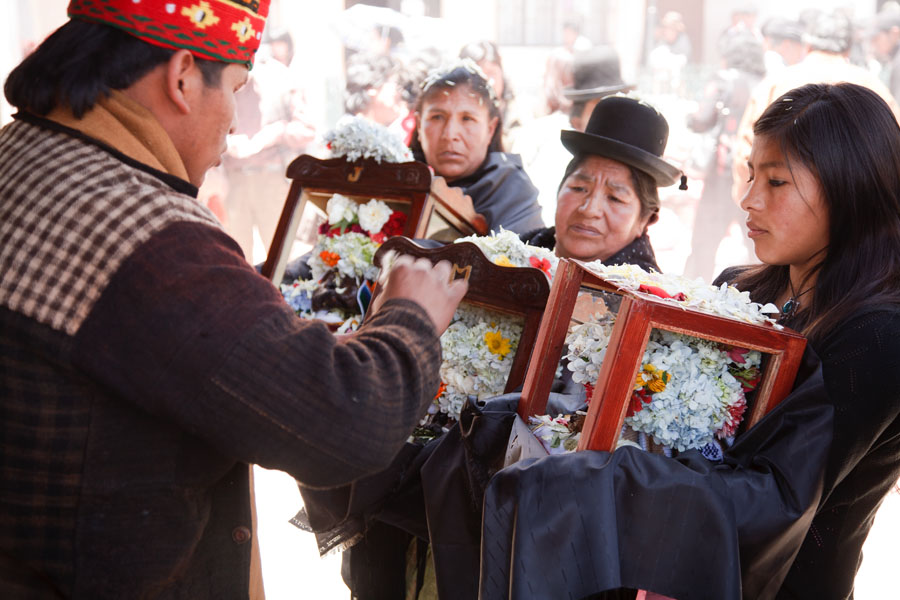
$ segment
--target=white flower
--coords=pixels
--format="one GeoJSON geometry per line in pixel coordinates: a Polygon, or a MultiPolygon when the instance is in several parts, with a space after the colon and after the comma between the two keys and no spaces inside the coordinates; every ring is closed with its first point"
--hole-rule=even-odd
{"type": "MultiPolygon", "coordinates": [[[[654,328],[649,338],[642,361],[642,380],[648,382],[653,378],[647,368],[666,373],[668,377],[664,390],[653,393],[650,402],[642,403],[642,407],[624,420],[626,426],[652,437],[658,444],[681,451],[691,448],[701,448],[712,442],[726,428],[732,431],[739,422],[746,402],[741,383],[730,373],[729,366],[740,370],[759,367],[761,358],[760,352],[746,352],[743,363],[735,363],[724,348],[715,342],[654,328]]],[[[596,384],[612,331],[615,315],[593,315],[587,322],[572,327],[566,339],[568,366],[576,383],[596,384]]]]}
{"type": "Polygon", "coordinates": [[[393,211],[387,204],[376,199],[373,199],[364,205],[359,205],[358,212],[359,224],[365,230],[373,234],[379,233],[384,225],[388,222],[393,211]]]}
{"type": "Polygon", "coordinates": [[[374,255],[378,248],[378,244],[373,241],[368,235],[352,232],[332,237],[321,236],[313,249],[308,263],[311,269],[313,280],[318,281],[332,268],[336,268],[342,276],[349,278],[359,283],[364,279],[374,281],[378,273],[378,268],[373,265],[374,255]],[[328,265],[323,258],[322,253],[335,254],[339,257],[336,266],[328,265]]]}
{"type": "Polygon", "coordinates": [[[767,323],[779,330],[783,327],[765,314],[778,313],[778,309],[772,304],[761,305],[750,300],[749,294],[724,283],[718,287],[707,284],[701,278],[691,279],[682,276],[643,271],[639,266],[627,264],[608,266],[598,260],[584,265],[589,271],[622,289],[637,292],[642,284],[661,288],[671,295],[684,294],[685,300],[667,299],[663,301],[704,312],[755,324],[767,323]]]}
{"type": "Polygon", "coordinates": [[[516,233],[502,229],[498,232],[492,232],[490,236],[472,236],[456,239],[455,243],[469,242],[478,246],[490,261],[503,266],[526,267],[534,267],[531,261],[532,257],[539,261],[548,260],[550,267],[550,276],[554,275],[558,262],[558,258],[551,250],[527,244],[521,240],[516,233]]]}
{"type": "Polygon", "coordinates": [[[435,400],[438,410],[457,420],[463,403],[470,396],[483,399],[503,393],[523,327],[521,319],[463,303],[458,308],[449,326],[441,337],[442,363],[440,370],[441,380],[445,386],[444,390],[435,400]],[[490,349],[486,337],[498,340],[505,340],[509,347],[490,349]]]}
{"type": "Polygon", "coordinates": [[[357,204],[349,198],[339,194],[334,194],[328,201],[326,207],[326,211],[328,215],[328,223],[331,225],[336,225],[341,222],[352,223],[356,218],[357,212],[357,204]]]}
{"type": "Polygon", "coordinates": [[[352,162],[362,158],[371,158],[378,162],[400,163],[413,161],[412,154],[399,137],[393,134],[383,126],[372,122],[360,116],[345,116],[339,120],[334,130],[325,134],[324,141],[329,144],[333,157],[345,157],[348,162],[352,162]]]}

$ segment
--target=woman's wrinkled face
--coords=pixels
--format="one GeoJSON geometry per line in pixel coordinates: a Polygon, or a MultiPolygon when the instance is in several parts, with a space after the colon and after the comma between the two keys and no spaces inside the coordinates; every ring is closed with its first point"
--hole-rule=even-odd
{"type": "Polygon", "coordinates": [[[607,259],[641,236],[649,222],[650,216],[641,217],[641,203],[635,191],[629,168],[620,162],[597,156],[588,156],[565,180],[558,194],[556,217],[556,254],[561,257],[575,258],[587,261],[607,259]]]}
{"type": "Polygon", "coordinates": [[[778,144],[765,136],[757,136],[754,140],[748,164],[750,173],[750,187],[741,202],[741,208],[747,212],[748,235],[754,244],[757,257],[764,263],[772,265],[789,265],[804,273],[822,258],[829,242],[829,214],[819,182],[813,173],[796,160],[789,163],[778,144]]]}
{"type": "Polygon", "coordinates": [[[472,174],[484,160],[498,121],[496,117],[490,118],[487,103],[466,85],[447,89],[438,89],[425,99],[417,119],[418,134],[426,161],[434,170],[436,174],[444,177],[448,182],[472,174]]]}

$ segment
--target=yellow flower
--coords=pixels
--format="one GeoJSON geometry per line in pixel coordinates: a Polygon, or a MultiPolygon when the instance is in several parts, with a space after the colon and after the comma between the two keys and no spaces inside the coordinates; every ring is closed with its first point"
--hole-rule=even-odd
{"type": "Polygon", "coordinates": [[[237,35],[238,38],[241,43],[245,43],[249,38],[253,37],[256,33],[252,27],[252,24],[248,16],[244,20],[233,24],[231,28],[237,35]]]}
{"type": "Polygon", "coordinates": [[[645,387],[652,393],[657,393],[665,390],[669,376],[667,372],[659,370],[652,364],[643,365],[642,371],[639,371],[635,380],[634,389],[638,390],[645,387]]]}
{"type": "Polygon", "coordinates": [[[503,338],[501,333],[498,331],[489,331],[484,334],[484,339],[490,352],[501,357],[505,357],[510,351],[510,340],[507,338],[503,338]]]}
{"type": "Polygon", "coordinates": [[[643,371],[639,371],[637,374],[635,379],[634,390],[638,390],[644,387],[648,380],[645,380],[645,376],[643,371]]]}
{"type": "Polygon", "coordinates": [[[219,22],[220,18],[214,14],[208,2],[200,0],[199,5],[195,4],[189,7],[182,8],[181,14],[189,18],[198,28],[203,29],[209,26],[215,25],[219,22]]]}
{"type": "Polygon", "coordinates": [[[501,255],[494,259],[494,263],[500,266],[509,267],[514,267],[514,266],[506,255],[501,255]]]}
{"type": "Polygon", "coordinates": [[[656,393],[664,391],[666,388],[666,384],[661,378],[655,378],[651,380],[647,386],[652,393],[656,393]]]}

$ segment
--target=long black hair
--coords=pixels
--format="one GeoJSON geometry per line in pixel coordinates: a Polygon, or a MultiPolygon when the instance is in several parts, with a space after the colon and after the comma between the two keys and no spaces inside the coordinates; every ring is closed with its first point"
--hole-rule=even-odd
{"type": "MultiPolygon", "coordinates": [[[[814,298],[790,324],[814,340],[820,338],[854,312],[867,305],[900,302],[900,128],[886,102],[869,89],[851,83],[806,85],[787,92],[771,104],[754,125],[754,136],[763,136],[779,145],[789,165],[794,162],[808,169],[818,180],[829,217],[829,243],[820,260],[810,271],[816,275],[814,298]]],[[[744,271],[734,283],[740,288],[750,290],[756,302],[772,302],[790,285],[788,265],[761,265],[744,271]]]]}
{"type": "MultiPolygon", "coordinates": [[[[4,93],[10,104],[22,110],[42,117],[58,107],[69,107],[77,119],[90,110],[102,95],[109,95],[110,90],[126,89],[155,67],[169,60],[175,51],[147,43],[122,30],[101,24],[75,20],[71,20],[54,32],[10,73],[4,85],[4,93]]],[[[194,57],[206,86],[218,85],[226,63],[194,57]]]]}
{"type": "MultiPolygon", "coordinates": [[[[502,118],[499,102],[493,89],[482,72],[472,60],[465,60],[448,68],[433,70],[423,82],[414,109],[417,115],[421,115],[422,109],[426,100],[438,93],[461,86],[466,86],[479,97],[488,110],[489,119],[497,118],[498,122],[488,148],[487,152],[502,152],[502,118]]],[[[426,162],[420,139],[418,135],[418,123],[412,134],[409,146],[415,159],[422,162],[426,162]]]]}

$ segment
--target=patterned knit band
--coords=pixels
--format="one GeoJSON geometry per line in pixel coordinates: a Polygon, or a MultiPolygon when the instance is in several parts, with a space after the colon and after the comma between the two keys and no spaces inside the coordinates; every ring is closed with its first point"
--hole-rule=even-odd
{"type": "Polygon", "coordinates": [[[69,18],[99,23],[119,28],[149,43],[171,49],[186,49],[200,58],[245,64],[250,67],[261,40],[270,0],[71,0],[68,9],[69,18]]]}

